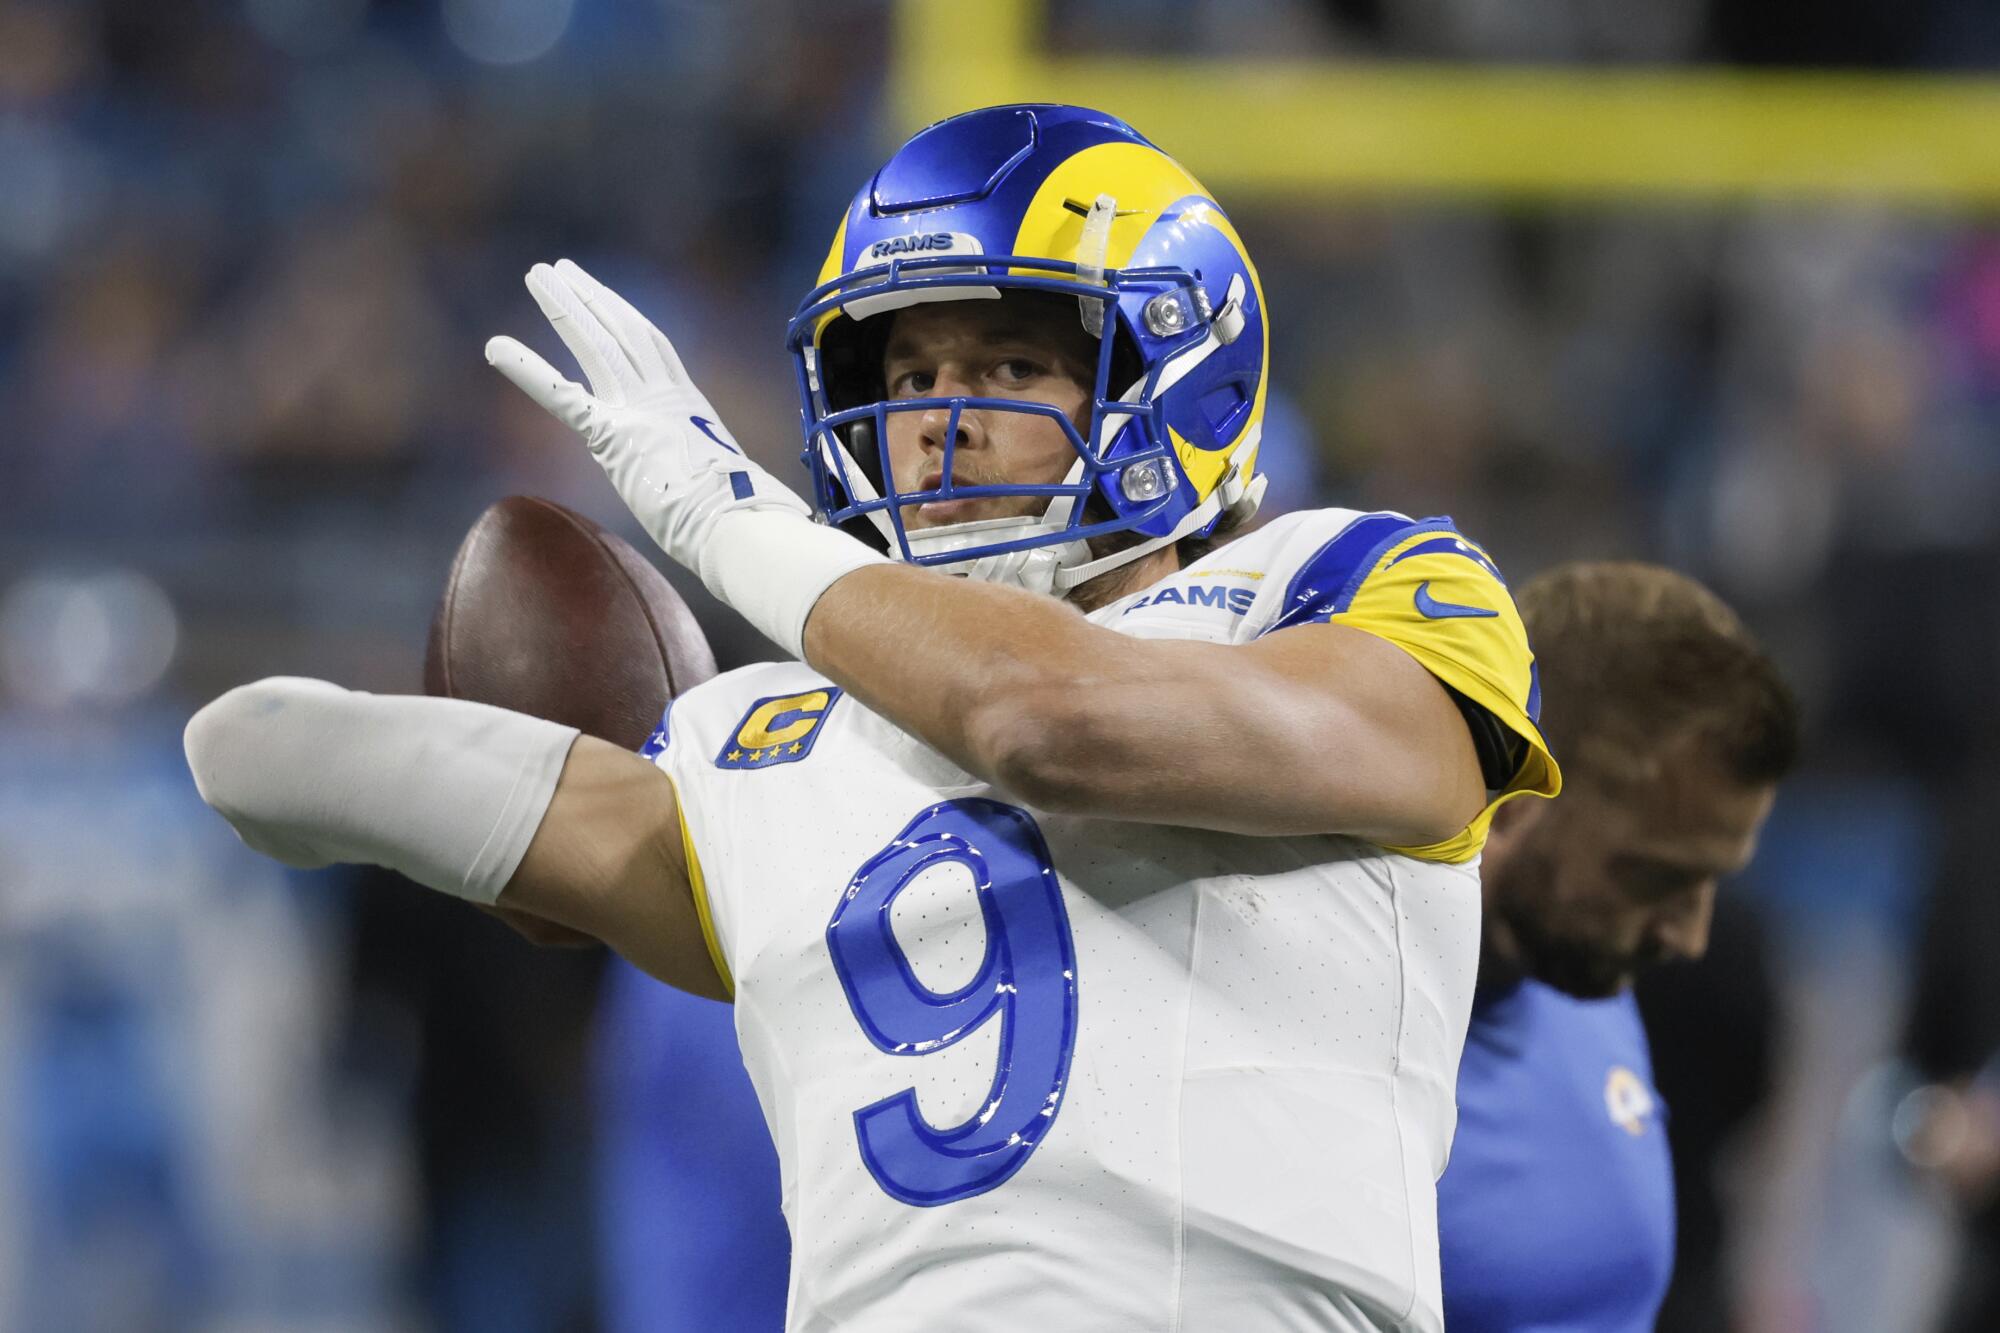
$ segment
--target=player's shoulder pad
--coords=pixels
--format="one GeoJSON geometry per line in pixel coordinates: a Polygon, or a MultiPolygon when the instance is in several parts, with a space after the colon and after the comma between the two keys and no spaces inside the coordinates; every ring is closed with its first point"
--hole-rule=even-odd
{"type": "Polygon", "coordinates": [[[1180,571],[1182,577],[1209,578],[1234,574],[1254,581],[1259,589],[1260,616],[1270,614],[1268,596],[1287,582],[1322,546],[1356,521],[1371,516],[1360,511],[1328,508],[1294,511],[1282,514],[1218,545],[1180,571]]]}
{"type": "Polygon", "coordinates": [[[1353,514],[1335,510],[1328,518],[1299,530],[1282,599],[1263,632],[1328,621],[1370,633],[1401,647],[1461,698],[1480,708],[1522,742],[1519,765],[1482,814],[1458,836],[1434,847],[1405,850],[1428,859],[1459,861],[1478,852],[1494,803],[1519,794],[1554,795],[1560,788],[1560,772],[1539,731],[1540,687],[1526,631],[1498,565],[1486,551],[1459,532],[1449,517],[1414,519],[1396,512],[1353,514]]]}
{"type": "Polygon", "coordinates": [[[1285,590],[1266,631],[1325,621],[1352,610],[1368,583],[1395,570],[1397,581],[1413,582],[1413,608],[1440,613],[1426,618],[1448,619],[1457,616],[1504,615],[1513,611],[1499,567],[1486,552],[1459,532],[1450,517],[1415,518],[1393,511],[1318,510],[1298,516],[1303,520],[1287,535],[1286,546],[1272,573],[1286,576],[1285,590]],[[1492,585],[1498,592],[1475,605],[1443,602],[1429,596],[1424,586],[1441,578],[1492,585]]]}
{"type": "Polygon", "coordinates": [[[1540,699],[1525,629],[1499,568],[1488,553],[1461,534],[1448,516],[1416,519],[1391,511],[1355,515],[1343,524],[1329,523],[1308,535],[1318,543],[1298,558],[1265,633],[1299,625],[1335,621],[1370,631],[1409,650],[1454,688],[1478,698],[1498,694],[1530,729],[1538,719],[1540,699]],[[1468,689],[1467,673],[1482,678],[1478,689],[1468,689]]]}
{"type": "Polygon", "coordinates": [[[1373,516],[1363,511],[1334,508],[1289,511],[1217,546],[1187,567],[1190,572],[1217,566],[1234,566],[1256,571],[1262,579],[1279,579],[1298,569],[1318,549],[1357,521],[1373,516]]]}

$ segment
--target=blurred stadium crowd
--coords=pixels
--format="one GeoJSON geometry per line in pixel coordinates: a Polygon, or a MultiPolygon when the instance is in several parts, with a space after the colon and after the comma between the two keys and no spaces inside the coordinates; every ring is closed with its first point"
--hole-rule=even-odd
{"type": "MultiPolygon", "coordinates": [[[[623,509],[567,437],[481,364],[487,334],[540,330],[519,278],[532,261],[574,255],[669,329],[739,438],[781,469],[797,447],[782,322],[813,279],[838,210],[884,146],[890,10],[865,0],[6,0],[0,34],[0,1327],[31,1329],[599,1328],[589,1098],[598,958],[534,953],[492,923],[374,876],[289,877],[242,849],[198,803],[179,758],[178,727],[200,699],[262,673],[314,674],[372,690],[415,690],[428,612],[459,535],[493,498],[531,490],[623,527],[623,509]]],[[[1901,1330],[1971,1319],[2000,1261],[2000,1140],[1981,1140],[1978,1089],[2000,1081],[2000,918],[1985,841],[2000,786],[2000,233],[1986,217],[1859,203],[1497,205],[1474,198],[1238,206],[1276,315],[1278,404],[1266,458],[1280,507],[1328,503],[1452,514],[1518,578],[1566,557],[1660,558],[1711,581],[1769,641],[1808,705],[1812,745],[1704,965],[1666,974],[1644,994],[1682,1175],[1682,1275],[1662,1328],[1901,1330]]],[[[2000,13],[1978,0],[1868,0],[1843,7],[1677,0],[1057,0],[1045,41],[1083,48],[1566,63],[1824,65],[1989,71],[2000,61],[2000,13]]],[[[725,666],[769,649],[691,588],[725,666]]]]}

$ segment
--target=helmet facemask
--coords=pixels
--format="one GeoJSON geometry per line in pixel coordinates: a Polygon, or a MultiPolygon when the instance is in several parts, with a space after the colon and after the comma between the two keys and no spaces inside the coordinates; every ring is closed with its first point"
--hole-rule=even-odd
{"type": "Polygon", "coordinates": [[[811,296],[792,325],[806,419],[806,463],[814,474],[816,499],[824,516],[907,561],[1057,593],[1172,540],[1177,533],[1092,560],[1089,540],[1133,530],[1170,505],[1185,480],[1155,401],[1181,362],[1215,340],[1207,297],[1191,274],[1172,269],[1112,271],[1044,259],[1004,256],[974,261],[942,256],[902,259],[827,284],[811,296]],[[1048,403],[986,395],[889,399],[882,366],[894,311],[923,301],[1021,299],[1017,292],[1068,298],[1094,344],[1094,373],[1088,386],[1082,426],[1048,403]],[[1053,482],[960,484],[954,480],[960,417],[969,412],[1047,415],[1061,429],[1076,457],[1064,476],[1053,482]],[[938,487],[919,492],[897,490],[887,443],[894,413],[947,411],[938,487]],[[1003,497],[1037,502],[1033,512],[931,527],[910,526],[905,511],[922,504],[1003,497]],[[1134,313],[1179,332],[1178,345],[1145,368],[1130,325],[1134,313]]]}

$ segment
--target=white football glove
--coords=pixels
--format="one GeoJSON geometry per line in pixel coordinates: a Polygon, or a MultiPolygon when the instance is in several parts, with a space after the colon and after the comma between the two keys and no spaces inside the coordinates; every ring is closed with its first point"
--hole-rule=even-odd
{"type": "Polygon", "coordinates": [[[733,508],[780,508],[810,518],[807,504],[744,454],[703,394],[693,384],[669,341],[627,302],[567,259],[533,267],[526,276],[527,288],[581,367],[590,389],[562,377],[542,357],[511,337],[495,337],[486,344],[486,359],[553,416],[579,433],[635,516],[673,559],[694,568],[703,536],[716,517],[733,508]]]}
{"type": "Polygon", "coordinates": [[[526,276],[527,287],[584,372],[589,390],[557,373],[543,358],[510,336],[494,337],[486,345],[486,360],[547,411],[579,433],[625,503],[656,543],[674,560],[698,574],[709,589],[787,650],[802,657],[803,621],[820,594],[838,577],[883,558],[859,541],[814,522],[805,501],[746,456],[686,372],[670,341],[623,299],[566,259],[533,267],[526,276]]]}

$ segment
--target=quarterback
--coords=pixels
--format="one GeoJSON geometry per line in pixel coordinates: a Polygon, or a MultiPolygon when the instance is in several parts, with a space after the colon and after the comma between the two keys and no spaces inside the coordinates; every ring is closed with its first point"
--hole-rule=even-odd
{"type": "Polygon", "coordinates": [[[578,434],[654,541],[797,660],[731,671],[682,695],[641,757],[547,722],[462,701],[368,696],[313,681],[268,680],[227,693],[190,722],[188,756],[204,795],[254,845],[296,864],[374,860],[438,889],[594,935],[669,984],[733,1000],[740,1048],[777,1148],[793,1248],[790,1329],[1440,1329],[1435,1187],[1454,1130],[1453,1083],[1472,998],[1480,930],[1479,851],[1501,802],[1556,790],[1523,623],[1489,557],[1445,520],[1331,510],[1291,515],[1209,550],[1254,514],[1270,340],[1260,281],[1227,214],[1185,170],[1121,121],[1076,107],[1007,106],[965,114],[918,133],[857,194],[791,327],[812,505],[744,455],[663,334],[573,263],[534,267],[527,284],[589,382],[574,384],[512,338],[489,343],[488,360],[578,434]]]}

